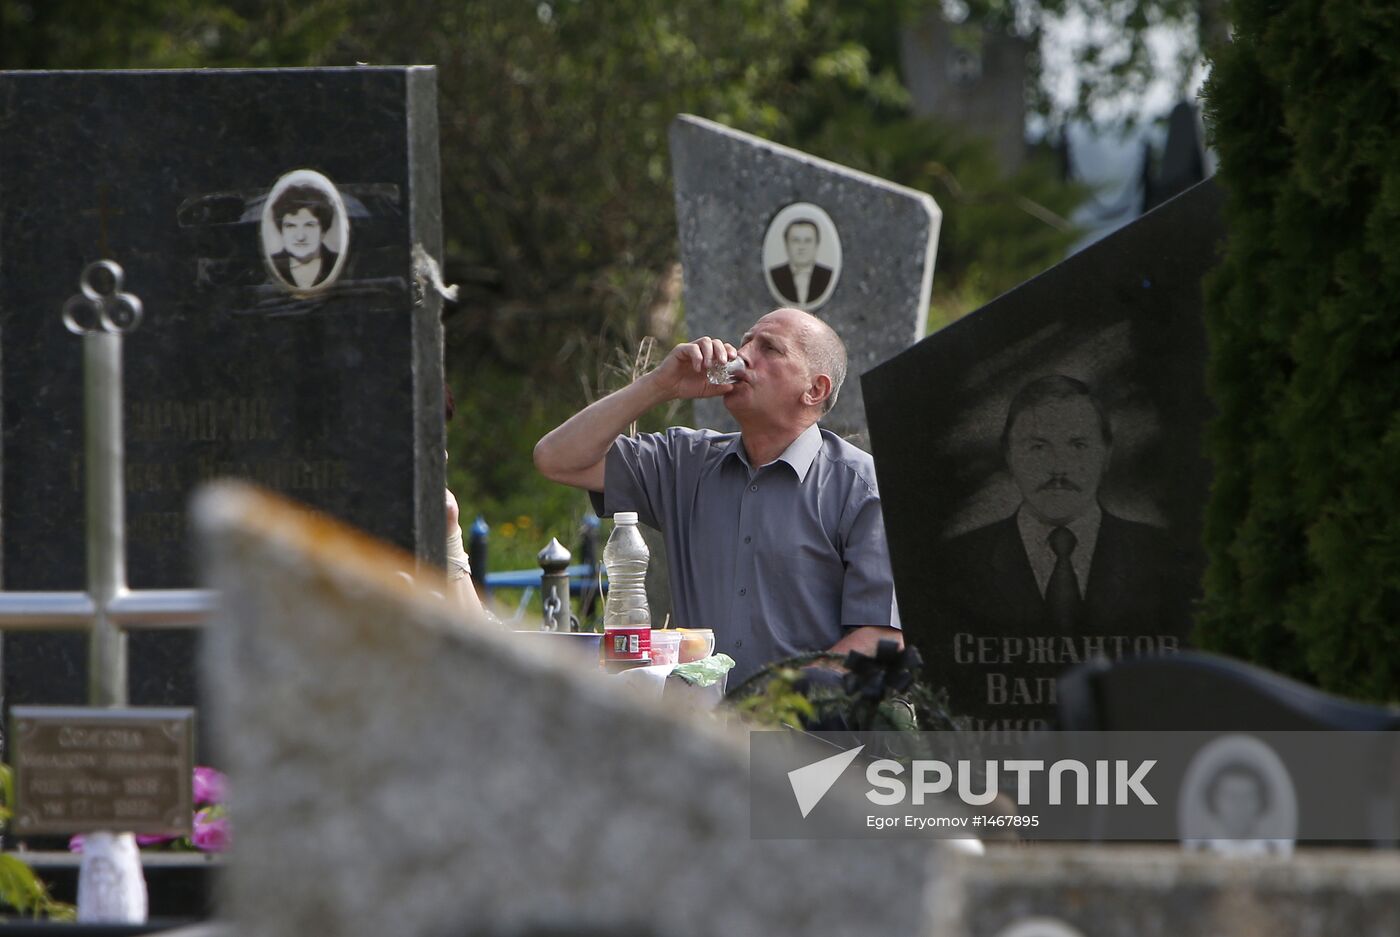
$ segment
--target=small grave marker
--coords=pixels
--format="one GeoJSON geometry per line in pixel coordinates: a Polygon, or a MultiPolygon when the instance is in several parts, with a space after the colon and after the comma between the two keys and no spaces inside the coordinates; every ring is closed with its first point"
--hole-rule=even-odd
{"type": "Polygon", "coordinates": [[[14,832],[21,836],[52,833],[61,834],[117,829],[135,833],[181,835],[191,832],[194,710],[186,708],[154,708],[12,707],[10,715],[10,737],[15,774],[14,832]]]}

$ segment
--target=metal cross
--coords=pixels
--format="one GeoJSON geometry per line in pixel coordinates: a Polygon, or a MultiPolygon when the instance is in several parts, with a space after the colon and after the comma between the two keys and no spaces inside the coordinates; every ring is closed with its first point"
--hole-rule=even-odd
{"type": "Polygon", "coordinates": [[[139,297],[122,291],[124,273],[114,261],[102,260],[87,265],[80,278],[80,292],[63,304],[62,317],[66,327],[83,338],[87,552],[87,592],[0,592],[0,630],[62,631],[89,630],[88,703],[94,706],[119,706],[127,704],[127,631],[134,628],[163,629],[203,625],[214,607],[214,593],[207,590],[132,590],[127,589],[122,391],[122,334],[136,329],[144,312],[139,297]]]}

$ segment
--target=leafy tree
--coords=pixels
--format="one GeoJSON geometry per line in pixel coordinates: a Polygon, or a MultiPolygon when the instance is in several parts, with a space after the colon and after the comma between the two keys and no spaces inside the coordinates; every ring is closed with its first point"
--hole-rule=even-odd
{"type": "Polygon", "coordinates": [[[1400,14],[1391,4],[1236,0],[1230,9],[1235,39],[1216,53],[1207,102],[1227,194],[1228,249],[1207,293],[1211,390],[1220,410],[1208,442],[1217,470],[1205,531],[1210,560],[1199,632],[1202,643],[1346,694],[1394,701],[1400,681],[1400,489],[1394,471],[1400,457],[1400,141],[1400,14]]]}
{"type": "Polygon", "coordinates": [[[282,65],[303,64],[346,26],[347,7],[343,0],[306,0],[293,4],[255,0],[107,0],[98,7],[83,0],[0,0],[0,67],[10,69],[153,68],[282,65]]]}
{"type": "Polygon", "coordinates": [[[395,6],[364,0],[112,0],[96,23],[75,0],[0,0],[6,27],[3,64],[20,67],[437,64],[446,239],[445,278],[462,286],[461,301],[447,313],[447,364],[461,412],[450,435],[450,478],[467,514],[485,510],[492,519],[550,511],[549,527],[566,528],[585,503],[538,478],[529,459],[534,438],[589,398],[621,384],[627,367],[618,368],[647,331],[659,332],[680,300],[674,270],[677,249],[666,131],[676,112],[691,112],[933,192],[946,210],[934,294],[949,318],[1059,259],[1066,234],[1028,214],[1026,206],[1063,215],[1073,195],[1040,166],[1015,179],[1004,178],[986,147],[911,118],[897,68],[898,26],[938,5],[936,0],[885,0],[815,4],[800,0],[612,0],[600,4],[571,0],[427,0],[395,6]]]}
{"type": "Polygon", "coordinates": [[[1026,40],[1034,51],[1029,61],[1028,101],[1032,111],[1046,118],[1053,129],[1072,119],[1103,123],[1107,114],[1126,114],[1127,124],[1135,121],[1131,106],[1142,98],[1150,82],[1169,81],[1184,95],[1206,39],[1222,37],[1226,24],[1218,8],[1223,0],[947,0],[939,5],[954,20],[963,24],[968,41],[974,41],[982,28],[1006,32],[1026,40]],[[1149,30],[1156,27],[1170,29],[1182,42],[1173,60],[1162,61],[1149,44],[1149,30]],[[1071,88],[1058,87],[1047,66],[1052,50],[1075,63],[1071,88]],[[1047,36],[1054,21],[1072,21],[1078,28],[1058,33],[1068,47],[1062,50],[1048,49],[1047,36]]]}

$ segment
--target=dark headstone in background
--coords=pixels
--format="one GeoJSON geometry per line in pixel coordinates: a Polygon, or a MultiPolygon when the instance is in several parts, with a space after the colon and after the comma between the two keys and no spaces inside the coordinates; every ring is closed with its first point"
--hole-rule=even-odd
{"type": "MultiPolygon", "coordinates": [[[[1221,234],[1219,189],[1208,181],[932,336],[862,377],[901,613],[908,638],[921,648],[932,684],[949,688],[953,711],[972,716],[982,728],[1033,729],[1054,717],[1056,675],[1097,652],[1111,658],[1176,649],[1185,643],[1204,559],[1199,536],[1211,472],[1202,452],[1201,434],[1211,409],[1204,386],[1205,342],[1200,281],[1214,263],[1221,234]],[[1015,518],[1023,497],[1004,458],[1000,440],[1012,397],[1025,385],[1051,374],[1079,380],[1096,394],[1113,433],[1112,451],[1096,492],[1103,516],[1077,622],[1071,630],[1051,626],[1015,518]]],[[[1091,444],[1099,437],[1095,420],[1083,434],[1091,444]]]]}
{"type": "Polygon", "coordinates": [[[1060,728],[1070,731],[1167,731],[1294,732],[1317,731],[1392,732],[1400,728],[1400,707],[1382,707],[1340,698],[1259,667],[1215,654],[1185,652],[1168,656],[1146,657],[1114,663],[1102,662],[1081,665],[1066,672],[1060,679],[1060,728]]]}
{"type": "MultiPolygon", "coordinates": [[[[1192,764],[1200,763],[1202,777],[1211,763],[1220,773],[1241,763],[1263,793],[1259,809],[1286,801],[1297,814],[1288,838],[1308,832],[1355,847],[1363,843],[1394,849],[1400,836],[1400,802],[1394,783],[1400,763],[1400,707],[1382,707],[1337,697],[1270,671],[1219,655],[1189,651],[1110,663],[1102,661],[1081,665],[1060,676],[1059,685],[1059,727],[1072,732],[1101,732],[1134,739],[1199,736],[1205,741],[1182,776],[1181,765],[1165,761],[1153,782],[1185,799],[1192,764]]],[[[1212,851],[1240,854],[1258,845],[1227,840],[1211,842],[1212,851]]],[[[1104,807],[1094,829],[1111,830],[1113,807],[1104,807]]],[[[1206,817],[1199,808],[1193,817],[1206,817]]]]}
{"type": "MultiPolygon", "coordinates": [[[[86,264],[107,257],[125,268],[125,289],[144,300],[146,319],[124,342],[128,582],[133,589],[196,586],[184,515],[188,496],[197,483],[214,476],[248,477],[334,515],[438,564],[444,546],[442,348],[438,297],[420,294],[413,275],[415,246],[433,258],[442,252],[435,72],[427,67],[316,70],[0,73],[0,345],[3,384],[3,587],[8,590],[80,590],[86,588],[83,478],[82,341],[64,329],[59,313],[86,264]],[[280,176],[298,169],[315,170],[333,182],[346,205],[350,244],[337,280],[320,294],[296,296],[276,284],[260,239],[262,203],[280,176]]],[[[4,638],[4,703],[80,703],[86,701],[84,636],[16,634],[4,638]]],[[[130,642],[132,704],[194,704],[192,632],[135,633],[130,642]]]]}

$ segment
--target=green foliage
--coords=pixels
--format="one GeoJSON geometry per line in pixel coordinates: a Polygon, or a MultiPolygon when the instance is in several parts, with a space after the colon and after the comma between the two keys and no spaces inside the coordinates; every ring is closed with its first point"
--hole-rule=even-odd
{"type": "Polygon", "coordinates": [[[1400,682],[1400,489],[1393,470],[1400,458],[1400,195],[1400,12],[1388,4],[1239,0],[1233,5],[1234,42],[1218,51],[1208,89],[1209,115],[1220,155],[1230,239],[1224,263],[1209,285],[1207,321],[1211,347],[1209,381],[1219,412],[1208,441],[1217,472],[1205,530],[1210,559],[1198,636],[1202,644],[1316,683],[1327,690],[1377,700],[1395,700],[1400,682]]]}
{"type": "Polygon", "coordinates": [[[76,906],[53,899],[46,886],[22,860],[11,854],[0,854],[0,902],[24,916],[60,921],[72,921],[76,919],[76,906]]]}
{"type": "Polygon", "coordinates": [[[735,705],[737,711],[749,722],[760,727],[802,729],[806,721],[815,717],[816,710],[812,701],[795,687],[802,675],[796,668],[779,668],[770,673],[759,691],[741,698],[735,705]]]}
{"type": "Polygon", "coordinates": [[[152,68],[279,65],[302,64],[347,26],[348,5],[342,0],[301,0],[295,4],[257,0],[104,0],[98,16],[87,0],[0,0],[0,67],[18,69],[93,68],[152,68]]]}
{"type": "Polygon", "coordinates": [[[1037,152],[1012,176],[1000,167],[989,142],[953,127],[907,116],[882,118],[854,105],[835,114],[807,146],[818,155],[933,194],[944,211],[928,331],[932,331],[1046,269],[1059,259],[1076,237],[1076,230],[1065,218],[1086,194],[1081,188],[1061,182],[1049,153],[1037,152]]]}
{"type": "MultiPolygon", "coordinates": [[[[1055,221],[1077,197],[1040,164],[1006,179],[987,146],[911,118],[897,69],[899,26],[941,5],[937,0],[777,0],[612,0],[600,4],[571,0],[429,0],[395,5],[365,0],[111,0],[97,18],[78,0],[0,0],[0,66],[22,68],[319,65],[431,63],[437,66],[447,282],[461,285],[461,299],[446,313],[447,367],[460,414],[449,429],[449,479],[467,523],[482,513],[494,529],[492,568],[526,568],[551,535],[574,548],[574,531],[588,504],[582,495],[540,480],[529,458],[535,439],[584,403],[622,385],[629,373],[616,365],[650,332],[666,347],[676,339],[679,293],[674,270],[677,248],[667,131],[674,114],[688,111],[933,192],[945,209],[930,327],[962,313],[1059,259],[1068,237],[1055,221]]],[[[973,15],[1009,25],[1008,11],[993,3],[973,15]]],[[[644,417],[642,428],[659,428],[675,412],[644,417]]]]}
{"type": "Polygon", "coordinates": [[[1056,128],[1073,119],[1101,123],[1134,122],[1133,104],[1142,98],[1150,82],[1166,81],[1185,94],[1205,37],[1226,29],[1218,10],[1220,0],[965,0],[948,0],[945,9],[966,11],[962,22],[975,29],[985,27],[1021,37],[1035,50],[1028,59],[1028,105],[1056,128]],[[1079,23],[1081,28],[1061,32],[1061,40],[1069,43],[1062,56],[1075,62],[1074,87],[1052,94],[1041,46],[1049,25],[1060,18],[1079,23]],[[1177,57],[1167,62],[1154,57],[1147,41],[1147,29],[1157,26],[1167,27],[1184,41],[1177,57]],[[1105,117],[1109,113],[1126,115],[1126,119],[1105,117]]]}
{"type": "MultiPolygon", "coordinates": [[[[50,895],[46,886],[26,863],[14,855],[0,853],[0,904],[13,909],[22,915],[47,918],[56,921],[70,921],[76,919],[76,908],[72,905],[54,900],[50,895]]],[[[12,769],[8,765],[0,764],[0,788],[3,792],[3,801],[0,805],[0,829],[7,825],[12,816],[11,806],[14,802],[14,786],[12,769]]]]}

